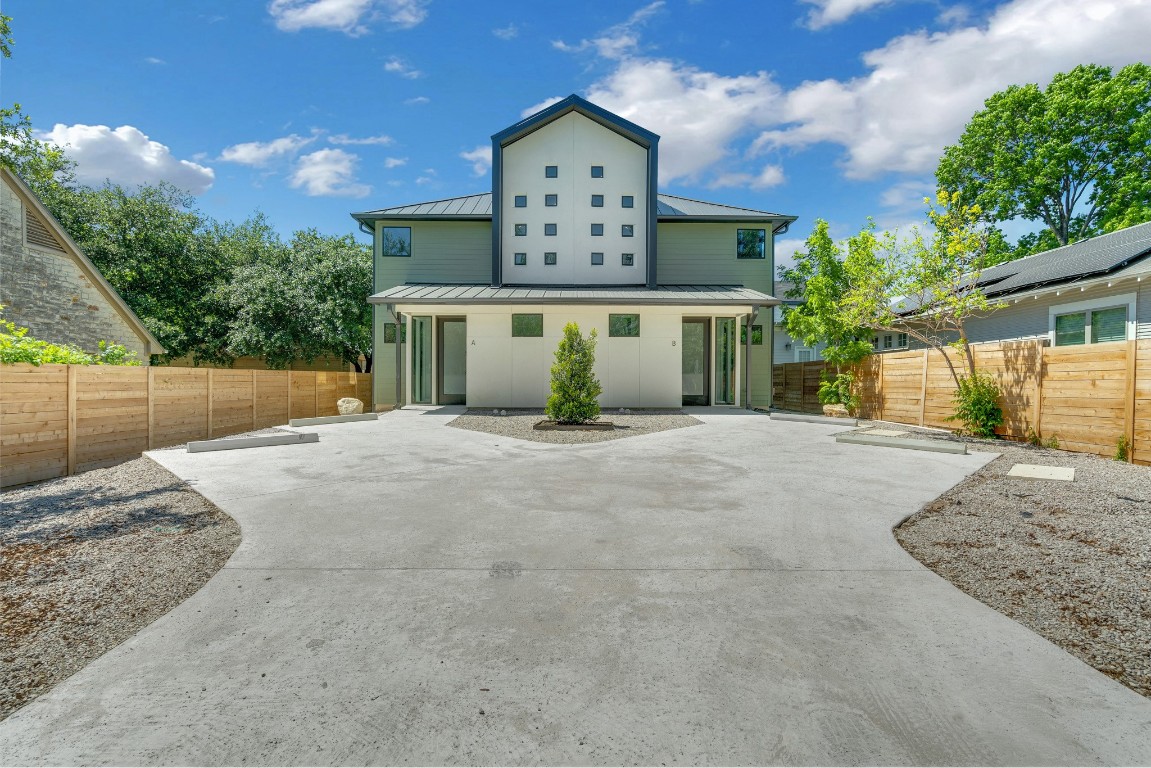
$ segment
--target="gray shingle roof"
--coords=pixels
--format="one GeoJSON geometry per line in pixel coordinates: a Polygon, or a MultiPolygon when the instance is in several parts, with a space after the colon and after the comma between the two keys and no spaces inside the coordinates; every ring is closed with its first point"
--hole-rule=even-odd
{"type": "MultiPolygon", "coordinates": [[[[391,207],[351,214],[359,221],[388,218],[403,218],[407,217],[457,219],[490,219],[492,214],[492,197],[490,192],[459,197],[391,207]]],[[[793,221],[794,216],[695,200],[660,193],[657,197],[657,215],[660,220],[675,220],[708,219],[793,221]]]]}
{"type": "Polygon", "coordinates": [[[1107,274],[1122,268],[1131,262],[1151,255],[1151,223],[1145,223],[992,267],[982,273],[979,282],[987,296],[996,296],[1044,285],[1055,284],[1088,277],[1107,274]]]}
{"type": "Polygon", "coordinates": [[[710,285],[661,285],[655,289],[627,286],[539,286],[497,287],[469,284],[407,284],[391,288],[370,297],[369,301],[378,304],[399,304],[408,303],[431,304],[565,304],[709,305],[770,306],[780,303],[776,298],[758,291],[740,286],[710,285]]]}

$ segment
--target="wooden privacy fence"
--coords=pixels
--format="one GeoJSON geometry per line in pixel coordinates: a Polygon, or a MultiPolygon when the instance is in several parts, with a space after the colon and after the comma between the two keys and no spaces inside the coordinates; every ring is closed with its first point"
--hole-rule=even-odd
{"type": "MultiPolygon", "coordinates": [[[[1041,341],[1001,342],[972,345],[977,370],[992,374],[1001,388],[1005,423],[996,431],[1009,439],[1024,440],[1032,433],[1044,440],[1057,439],[1062,449],[1112,456],[1123,436],[1130,446],[1129,455],[1136,463],[1151,464],[1151,340],[1132,341],[1050,348],[1041,341]]],[[[954,411],[954,382],[943,353],[931,349],[873,354],[856,368],[861,397],[861,417],[939,428],[956,428],[958,423],[945,421],[954,411]]],[[[773,392],[775,407],[810,412],[820,412],[817,394],[823,362],[781,364],[773,366],[773,392]]],[[[963,369],[960,353],[948,349],[947,356],[962,373],[963,369]]]]}
{"type": "Polygon", "coordinates": [[[57,477],[105,466],[138,456],[144,450],[286,424],[290,419],[338,414],[337,399],[356,396],[370,409],[371,375],[341,372],[241,370],[199,368],[0,364],[0,487],[57,477]]]}

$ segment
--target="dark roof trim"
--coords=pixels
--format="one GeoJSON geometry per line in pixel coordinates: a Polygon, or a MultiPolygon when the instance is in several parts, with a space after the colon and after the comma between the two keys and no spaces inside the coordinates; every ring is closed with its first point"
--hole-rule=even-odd
{"type": "Polygon", "coordinates": [[[501,146],[505,146],[573,111],[577,112],[644,147],[649,148],[659,142],[659,136],[574,94],[493,135],[492,142],[501,146]]]}

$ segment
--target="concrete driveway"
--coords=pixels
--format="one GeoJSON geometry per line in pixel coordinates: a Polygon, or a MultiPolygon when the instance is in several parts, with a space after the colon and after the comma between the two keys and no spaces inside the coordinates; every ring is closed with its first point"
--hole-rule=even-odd
{"type": "Polygon", "coordinates": [[[1151,761],[1151,703],[954,588],[902,552],[889,527],[992,458],[989,454],[954,456],[835,444],[831,426],[779,422],[741,412],[702,414],[703,426],[585,446],[543,445],[446,428],[450,412],[402,411],[368,422],[318,427],[321,443],[202,454],[163,450],[152,455],[240,521],[245,539],[233,558],[198,594],[0,725],[0,762],[92,764],[749,764],[1145,764],[1151,761]]]}

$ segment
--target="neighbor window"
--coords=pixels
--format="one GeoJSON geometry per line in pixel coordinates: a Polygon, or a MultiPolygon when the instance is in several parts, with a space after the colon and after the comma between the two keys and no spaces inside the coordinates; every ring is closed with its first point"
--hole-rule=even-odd
{"type": "MultiPolygon", "coordinates": [[[[763,326],[759,324],[752,324],[752,345],[763,345],[763,326]]],[[[741,344],[746,344],[747,326],[743,325],[741,328],[741,344]]]]}
{"type": "Polygon", "coordinates": [[[591,197],[591,207],[603,207],[604,203],[604,196],[600,194],[592,194],[591,197]]]}
{"type": "Polygon", "coordinates": [[[545,178],[558,178],[558,166],[550,165],[545,167],[545,178]]]}
{"type": "Polygon", "coordinates": [[[514,199],[514,206],[518,208],[522,208],[527,207],[527,195],[516,195],[514,199]]]}
{"type": "Polygon", "coordinates": [[[640,337],[640,316],[637,314],[609,314],[609,337],[640,337]]]}
{"type": "Polygon", "coordinates": [[[604,170],[603,166],[592,165],[591,168],[591,178],[604,178],[604,170]]]}
{"type": "Polygon", "coordinates": [[[1054,319],[1055,346],[1081,345],[1089,343],[1101,343],[1127,340],[1127,306],[1101,309],[1056,315],[1054,319]]]}
{"type": "Polygon", "coordinates": [[[621,197],[621,207],[626,208],[634,208],[634,197],[629,195],[625,195],[621,197]]]}
{"type": "Polygon", "coordinates": [[[889,349],[893,348],[893,337],[891,334],[887,334],[884,336],[883,349],[889,349]]]}
{"type": "Polygon", "coordinates": [[[545,194],[545,207],[554,207],[558,206],[558,194],[545,194]]]}
{"type": "Polygon", "coordinates": [[[546,223],[544,226],[544,236],[557,236],[557,224],[553,223],[546,223]]]}
{"type": "Polygon", "coordinates": [[[557,261],[557,252],[544,252],[544,265],[556,265],[557,261]]]}
{"type": "Polygon", "coordinates": [[[737,234],[737,258],[742,259],[765,259],[765,251],[766,231],[762,229],[738,229],[737,234]]]}
{"type": "Polygon", "coordinates": [[[514,232],[515,236],[527,236],[527,223],[521,224],[514,224],[514,232]]]}
{"type": "Polygon", "coordinates": [[[604,225],[601,223],[591,223],[591,236],[602,236],[604,231],[604,225]]]}
{"type": "Polygon", "coordinates": [[[897,346],[900,348],[908,348],[908,333],[899,333],[897,336],[897,346]]]}
{"type": "Polygon", "coordinates": [[[621,226],[621,237],[634,237],[634,225],[626,224],[621,226]]]}
{"type": "Polygon", "coordinates": [[[622,266],[629,267],[634,266],[634,253],[623,253],[621,256],[621,262],[622,266]]]}
{"type": "MultiPolygon", "coordinates": [[[[384,344],[394,344],[396,341],[396,335],[397,323],[391,322],[384,324],[384,344]]],[[[400,333],[400,343],[406,343],[406,326],[402,324],[399,325],[400,333]]]]}
{"type": "Polygon", "coordinates": [[[526,265],[527,253],[514,253],[514,264],[518,266],[526,265]]]}
{"type": "Polygon", "coordinates": [[[381,241],[381,256],[392,256],[407,257],[411,256],[411,227],[383,227],[381,241]]]}
{"type": "Polygon", "coordinates": [[[601,252],[591,252],[591,265],[603,265],[604,261],[604,254],[601,252]]]}
{"type": "Polygon", "coordinates": [[[512,314],[512,337],[543,337],[543,314],[512,314]]]}

